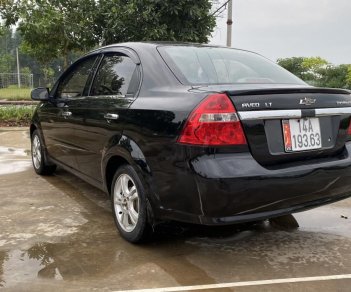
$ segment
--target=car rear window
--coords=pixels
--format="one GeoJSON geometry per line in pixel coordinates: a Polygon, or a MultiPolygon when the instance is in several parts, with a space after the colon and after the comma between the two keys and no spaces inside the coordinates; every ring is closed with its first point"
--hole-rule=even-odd
{"type": "Polygon", "coordinates": [[[199,84],[224,84],[247,83],[268,83],[291,84],[305,84],[302,80],[271,61],[257,54],[240,50],[227,48],[209,47],[183,46],[162,46],[157,48],[161,55],[175,75],[182,83],[199,84]]]}

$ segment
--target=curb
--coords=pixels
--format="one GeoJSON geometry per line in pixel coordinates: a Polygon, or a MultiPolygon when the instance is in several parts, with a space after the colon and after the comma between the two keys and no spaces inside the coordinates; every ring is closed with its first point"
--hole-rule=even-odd
{"type": "Polygon", "coordinates": [[[36,105],[40,102],[36,101],[28,101],[22,100],[24,101],[14,101],[4,100],[0,100],[0,105],[36,105]]]}
{"type": "Polygon", "coordinates": [[[8,131],[6,132],[15,131],[26,131],[28,130],[29,132],[29,126],[27,127],[16,127],[10,126],[8,127],[0,127],[0,132],[4,132],[8,131]]]}

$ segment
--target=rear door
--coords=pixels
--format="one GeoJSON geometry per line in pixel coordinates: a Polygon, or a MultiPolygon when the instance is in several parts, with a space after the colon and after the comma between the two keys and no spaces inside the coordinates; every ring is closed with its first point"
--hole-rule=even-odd
{"type": "Polygon", "coordinates": [[[297,161],[304,161],[317,158],[330,158],[342,154],[347,137],[347,130],[349,125],[351,112],[351,96],[349,92],[343,90],[307,87],[308,88],[280,88],[237,91],[233,90],[227,92],[235,106],[241,119],[252,155],[258,162],[264,165],[270,165],[284,162],[297,161]]]}
{"type": "Polygon", "coordinates": [[[76,140],[80,146],[80,150],[76,157],[78,170],[89,177],[102,182],[102,173],[101,166],[102,158],[106,149],[112,145],[119,142],[125,127],[128,122],[128,108],[135,99],[140,83],[140,68],[138,60],[134,55],[130,55],[127,50],[119,50],[115,49],[112,51],[107,51],[102,55],[102,59],[92,82],[89,96],[80,99],[75,105],[75,115],[81,122],[76,123],[76,140]]]}

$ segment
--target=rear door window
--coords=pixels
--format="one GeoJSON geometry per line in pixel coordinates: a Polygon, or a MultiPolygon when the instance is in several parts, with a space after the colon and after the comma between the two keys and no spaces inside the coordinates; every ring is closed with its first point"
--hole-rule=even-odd
{"type": "Polygon", "coordinates": [[[139,77],[137,65],[127,56],[119,54],[107,54],[103,59],[96,74],[91,90],[90,95],[93,96],[100,96],[113,95],[123,97],[129,96],[134,96],[136,92],[138,83],[139,77]]]}

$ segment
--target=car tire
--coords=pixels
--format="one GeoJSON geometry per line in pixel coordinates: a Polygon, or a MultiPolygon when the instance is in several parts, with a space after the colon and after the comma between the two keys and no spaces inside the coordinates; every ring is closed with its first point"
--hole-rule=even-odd
{"type": "Polygon", "coordinates": [[[123,165],[116,172],[113,179],[111,189],[111,198],[113,214],[116,226],[121,236],[126,240],[132,243],[139,243],[143,242],[149,238],[151,234],[151,229],[148,223],[146,194],[144,185],[133,167],[129,165],[123,165]]]}
{"type": "Polygon", "coordinates": [[[40,175],[51,175],[56,169],[56,165],[50,164],[49,166],[45,160],[45,149],[43,145],[44,145],[38,130],[35,130],[32,135],[31,138],[31,154],[33,167],[36,173],[40,175]]]}

